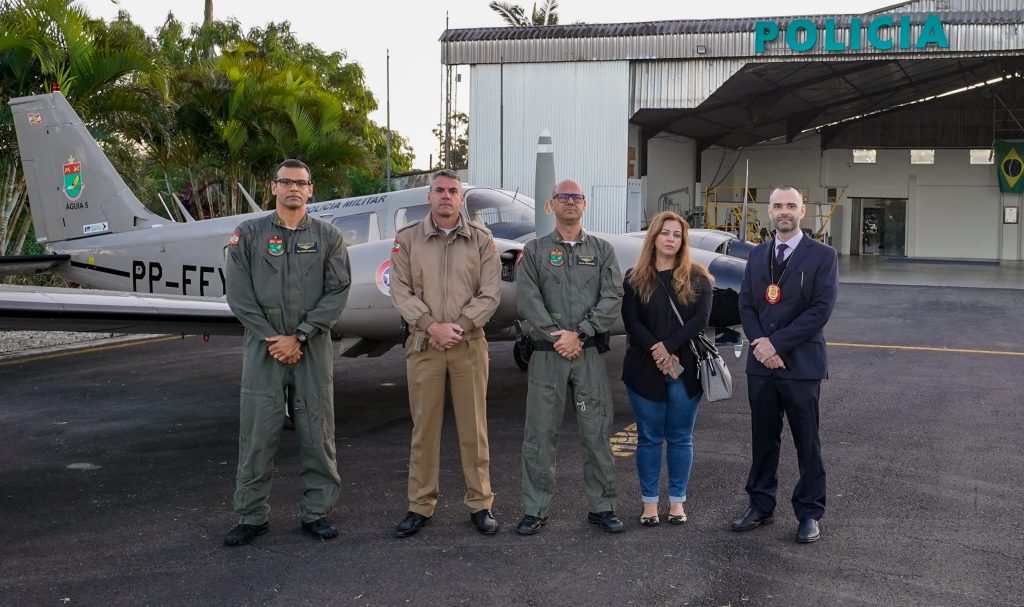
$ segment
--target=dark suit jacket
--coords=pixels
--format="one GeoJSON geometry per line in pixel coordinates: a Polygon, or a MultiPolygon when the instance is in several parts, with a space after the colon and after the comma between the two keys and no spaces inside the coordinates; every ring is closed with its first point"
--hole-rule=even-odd
{"type": "Polygon", "coordinates": [[[819,380],[828,377],[827,355],[823,328],[829,319],[836,302],[838,288],[837,269],[837,255],[834,249],[816,241],[805,234],[797,248],[791,255],[784,275],[779,283],[782,293],[781,300],[774,305],[767,302],[765,292],[771,280],[770,260],[774,250],[775,239],[754,247],[749,256],[739,298],[741,322],[747,339],[751,341],[761,337],[768,337],[785,364],[786,369],[771,370],[756,360],[751,349],[748,355],[746,372],[752,375],[773,376],[784,379],[819,380]]]}

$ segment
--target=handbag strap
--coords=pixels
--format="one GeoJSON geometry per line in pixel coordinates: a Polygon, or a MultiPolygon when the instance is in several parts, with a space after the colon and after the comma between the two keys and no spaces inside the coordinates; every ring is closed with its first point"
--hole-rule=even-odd
{"type": "MultiPolygon", "coordinates": [[[[707,337],[702,330],[689,342],[689,346],[698,361],[719,356],[717,349],[713,342],[707,337]]],[[[666,293],[672,309],[680,324],[685,327],[685,324],[678,309],[674,298],[672,294],[660,279],[656,277],[658,283],[666,293]]]]}
{"type": "Polygon", "coordinates": [[[676,306],[675,300],[671,293],[658,276],[655,276],[656,281],[662,288],[665,291],[670,303],[672,309],[679,322],[683,327],[685,324],[676,306]]]}

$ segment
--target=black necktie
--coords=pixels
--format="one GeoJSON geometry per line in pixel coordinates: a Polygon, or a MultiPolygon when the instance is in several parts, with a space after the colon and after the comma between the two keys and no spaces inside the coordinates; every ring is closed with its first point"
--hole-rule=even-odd
{"type": "Polygon", "coordinates": [[[779,266],[783,265],[785,261],[785,252],[788,247],[785,243],[778,243],[777,249],[776,264],[779,266]]]}

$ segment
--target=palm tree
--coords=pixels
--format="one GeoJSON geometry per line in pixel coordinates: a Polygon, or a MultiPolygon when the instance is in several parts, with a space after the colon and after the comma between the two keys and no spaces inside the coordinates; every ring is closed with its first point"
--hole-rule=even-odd
{"type": "MultiPolygon", "coordinates": [[[[163,106],[161,77],[152,60],[151,46],[143,31],[126,19],[119,19],[109,24],[93,19],[83,10],[63,0],[2,0],[0,4],[0,99],[48,92],[54,83],[69,99],[113,162],[132,185],[140,175],[134,161],[135,145],[160,127],[159,109],[163,106]]],[[[5,102],[0,107],[0,253],[20,253],[19,241],[23,242],[28,229],[27,202],[10,107],[5,102]]]]}
{"type": "Polygon", "coordinates": [[[499,14],[507,25],[519,27],[558,25],[558,5],[557,0],[545,0],[539,11],[535,2],[530,18],[526,17],[525,10],[522,6],[493,0],[489,4],[489,8],[499,14]]]}

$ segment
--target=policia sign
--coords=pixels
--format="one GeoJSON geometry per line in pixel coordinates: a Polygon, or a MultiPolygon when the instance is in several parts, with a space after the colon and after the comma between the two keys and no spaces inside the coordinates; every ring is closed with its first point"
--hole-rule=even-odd
{"type": "Polygon", "coordinates": [[[757,21],[754,26],[756,55],[765,53],[769,44],[779,39],[781,34],[786,46],[792,51],[801,53],[808,52],[878,51],[924,49],[931,45],[944,49],[949,48],[948,37],[943,24],[938,15],[929,14],[921,22],[919,17],[912,19],[910,15],[880,15],[868,20],[857,17],[850,18],[848,23],[837,23],[837,19],[829,18],[824,21],[823,31],[819,32],[819,25],[808,19],[793,19],[786,28],[781,28],[779,23],[770,21],[757,21]],[[862,49],[864,40],[868,47],[862,49]]]}

